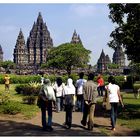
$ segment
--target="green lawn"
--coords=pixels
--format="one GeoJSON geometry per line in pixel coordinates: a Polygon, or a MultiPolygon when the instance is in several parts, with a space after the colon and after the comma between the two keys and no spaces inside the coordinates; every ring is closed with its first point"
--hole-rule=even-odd
{"type": "Polygon", "coordinates": [[[129,128],[133,129],[140,134],[140,99],[136,99],[134,98],[134,94],[132,93],[123,93],[123,100],[125,107],[122,111],[121,109],[120,112],[118,116],[118,123],[123,126],[129,127],[129,128]]]}
{"type": "Polygon", "coordinates": [[[32,105],[24,104],[22,100],[23,95],[20,95],[16,93],[15,88],[16,84],[11,84],[10,87],[10,92],[9,94],[5,92],[5,89],[4,84],[0,84],[0,97],[3,93],[3,95],[7,95],[10,99],[10,102],[6,104],[2,105],[0,105],[0,113],[3,113],[4,112],[4,108],[6,108],[6,113],[11,111],[8,111],[12,108],[13,111],[13,109],[18,110],[20,110],[20,112],[23,116],[23,118],[28,119],[32,118],[39,110],[40,109],[36,106],[38,105],[32,105]],[[15,107],[11,107],[12,106],[13,106],[15,107]]]}
{"type": "MultiPolygon", "coordinates": [[[[134,96],[134,93],[122,93],[124,105],[125,105],[124,109],[123,110],[120,104],[118,111],[117,124],[119,124],[121,126],[125,126],[125,127],[133,129],[136,133],[137,131],[137,135],[140,135],[140,99],[136,99],[134,96]]],[[[102,113],[100,112],[104,111],[102,109],[102,99],[99,99],[97,105],[101,107],[97,110],[97,114],[99,113],[100,116],[102,116],[102,113]]],[[[110,135],[110,131],[106,130],[108,129],[101,127],[99,128],[101,132],[105,133],[106,135],[110,135]]],[[[106,117],[110,117],[110,113],[109,111],[105,111],[104,114],[106,117]]]]}
{"type": "MultiPolygon", "coordinates": [[[[123,95],[123,100],[125,107],[125,109],[123,110],[119,109],[119,112],[117,122],[119,124],[122,126],[124,126],[128,127],[132,129],[138,133],[139,136],[140,132],[140,99],[135,99],[133,93],[122,93],[123,95]]],[[[15,105],[20,107],[21,110],[20,113],[23,114],[24,117],[28,119],[29,118],[33,117],[39,111],[39,107],[38,109],[37,105],[31,105],[23,104],[22,99],[23,95],[19,95],[15,92],[15,88],[16,84],[11,84],[10,87],[10,97],[11,103],[9,104],[15,104],[15,105]]],[[[1,83],[0,88],[0,95],[3,94],[5,94],[4,88],[4,84],[2,85],[1,83]]],[[[0,113],[4,113],[3,112],[4,105],[0,105],[0,113]]],[[[101,104],[101,101],[100,102],[101,104]]]]}

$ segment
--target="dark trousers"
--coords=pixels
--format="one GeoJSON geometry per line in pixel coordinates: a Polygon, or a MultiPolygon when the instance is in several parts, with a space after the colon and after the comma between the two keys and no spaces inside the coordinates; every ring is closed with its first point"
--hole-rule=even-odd
{"type": "Polygon", "coordinates": [[[97,88],[98,94],[98,96],[103,96],[104,86],[100,86],[97,88]]]}
{"type": "Polygon", "coordinates": [[[115,128],[117,116],[118,103],[111,103],[111,114],[110,112],[111,122],[112,128],[115,128]]]}
{"type": "Polygon", "coordinates": [[[45,101],[43,104],[42,102],[41,108],[42,122],[43,129],[44,128],[46,128],[48,126],[52,126],[52,101],[48,101],[46,105],[45,101]],[[47,108],[48,116],[48,124],[46,121],[46,110],[47,108]]]}
{"type": "Polygon", "coordinates": [[[84,101],[83,94],[81,95],[77,95],[77,105],[78,111],[79,111],[83,112],[84,105],[84,101]]]}
{"type": "Polygon", "coordinates": [[[71,127],[72,121],[72,114],[73,106],[71,105],[65,105],[66,116],[65,120],[65,124],[69,126],[70,127],[71,127]]]}
{"type": "Polygon", "coordinates": [[[88,119],[88,128],[91,129],[93,128],[93,122],[94,124],[93,120],[94,118],[95,104],[86,105],[88,104],[84,103],[84,104],[84,108],[82,121],[83,125],[86,125],[87,123],[87,117],[88,119]]]}

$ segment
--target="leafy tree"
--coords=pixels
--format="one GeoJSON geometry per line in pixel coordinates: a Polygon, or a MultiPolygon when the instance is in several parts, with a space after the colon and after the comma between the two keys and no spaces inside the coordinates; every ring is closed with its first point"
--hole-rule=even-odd
{"type": "Polygon", "coordinates": [[[90,55],[90,51],[85,49],[81,44],[76,44],[67,43],[63,44],[59,45],[61,46],[55,47],[49,51],[47,59],[47,66],[50,67],[61,69],[63,69],[67,71],[68,75],[72,74],[71,73],[71,69],[75,67],[82,67],[86,66],[89,61],[90,58],[89,53],[90,55]]]}
{"type": "Polygon", "coordinates": [[[114,63],[110,63],[112,64],[108,64],[107,67],[110,69],[115,69],[119,68],[119,65],[114,63]]]}
{"type": "Polygon", "coordinates": [[[15,67],[15,63],[10,60],[6,60],[8,61],[4,61],[2,62],[1,60],[0,65],[0,66],[6,69],[12,68],[11,69],[15,67]]]}
{"type": "Polygon", "coordinates": [[[117,24],[117,25],[110,35],[113,39],[108,43],[109,47],[115,48],[115,47],[119,46],[123,46],[125,49],[125,53],[127,54],[128,60],[133,60],[131,61],[139,63],[140,61],[140,54],[139,56],[140,48],[140,35],[139,37],[140,29],[140,4],[132,4],[128,3],[130,4],[109,4],[110,13],[109,17],[112,21],[112,22],[117,24]]]}

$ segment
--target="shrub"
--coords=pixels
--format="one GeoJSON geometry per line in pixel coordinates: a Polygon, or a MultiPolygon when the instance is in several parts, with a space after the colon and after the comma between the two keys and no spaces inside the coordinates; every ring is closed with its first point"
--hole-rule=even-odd
{"type": "Polygon", "coordinates": [[[140,81],[135,81],[135,84],[140,84],[140,81]]]}
{"type": "Polygon", "coordinates": [[[14,115],[21,112],[21,108],[22,108],[20,103],[16,102],[14,102],[10,101],[10,102],[4,105],[3,107],[3,111],[1,111],[5,114],[9,114],[14,115]]]}
{"type": "Polygon", "coordinates": [[[22,98],[23,102],[23,103],[27,104],[31,104],[29,105],[34,104],[36,103],[36,96],[26,96],[22,98]]]}
{"type": "Polygon", "coordinates": [[[20,84],[22,85],[18,85],[15,87],[15,91],[19,94],[23,94],[24,90],[24,88],[28,85],[26,84],[20,84]]]}
{"type": "Polygon", "coordinates": [[[134,92],[137,92],[138,89],[140,89],[140,86],[139,81],[137,81],[133,84],[134,92]]]}
{"type": "Polygon", "coordinates": [[[0,95],[0,105],[5,104],[7,104],[10,100],[10,94],[4,94],[6,93],[0,95]]]}
{"type": "Polygon", "coordinates": [[[37,83],[33,82],[32,82],[28,84],[24,84],[18,85],[16,86],[15,89],[18,94],[29,95],[38,95],[38,94],[40,90],[41,85],[37,83]]]}

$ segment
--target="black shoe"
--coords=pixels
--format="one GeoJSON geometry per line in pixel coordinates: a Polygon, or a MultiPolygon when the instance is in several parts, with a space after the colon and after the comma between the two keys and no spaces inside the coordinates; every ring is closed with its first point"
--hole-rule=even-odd
{"type": "Polygon", "coordinates": [[[48,126],[47,129],[47,131],[51,132],[52,130],[53,132],[53,128],[50,126],[48,126]]]}
{"type": "Polygon", "coordinates": [[[83,121],[82,119],[81,124],[84,126],[86,126],[86,122],[85,124],[83,121]]]}
{"type": "Polygon", "coordinates": [[[43,127],[42,130],[45,131],[47,130],[47,127],[43,127]]]}

